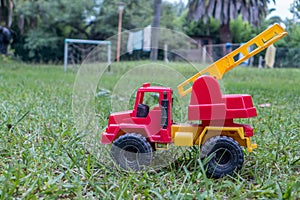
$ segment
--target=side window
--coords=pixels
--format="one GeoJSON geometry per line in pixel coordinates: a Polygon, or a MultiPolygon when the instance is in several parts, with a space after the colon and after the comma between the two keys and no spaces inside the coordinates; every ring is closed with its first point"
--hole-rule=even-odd
{"type": "Polygon", "coordinates": [[[143,101],[138,104],[137,111],[137,117],[141,117],[142,118],[147,117],[149,110],[153,110],[155,107],[159,107],[159,93],[155,93],[145,92],[144,95],[143,101]]]}
{"type": "Polygon", "coordinates": [[[149,105],[149,110],[151,110],[155,107],[158,107],[159,105],[159,93],[151,92],[145,92],[144,95],[143,104],[147,105],[148,107],[149,105]]]}

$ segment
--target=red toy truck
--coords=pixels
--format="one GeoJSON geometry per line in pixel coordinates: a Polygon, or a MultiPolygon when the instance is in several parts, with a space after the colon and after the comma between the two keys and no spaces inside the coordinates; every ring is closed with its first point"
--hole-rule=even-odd
{"type": "Polygon", "coordinates": [[[110,114],[107,128],[102,135],[101,144],[112,144],[111,154],[116,163],[125,169],[139,170],[147,166],[151,165],[154,151],[158,150],[158,146],[172,143],[176,146],[190,146],[197,145],[201,147],[201,157],[204,158],[208,156],[211,158],[206,165],[206,172],[209,177],[219,178],[225,175],[232,175],[235,170],[239,170],[242,166],[244,159],[244,155],[241,146],[245,146],[250,153],[258,145],[251,143],[250,139],[253,135],[253,129],[250,125],[233,123],[235,118],[246,118],[255,117],[257,114],[250,95],[226,95],[222,94],[217,79],[221,79],[223,74],[264,49],[287,34],[281,26],[275,24],[251,40],[198,73],[178,86],[179,95],[183,96],[192,92],[189,106],[188,107],[188,120],[200,120],[201,124],[177,124],[172,119],[172,88],[166,87],[151,86],[150,83],[146,83],[136,92],[136,98],[133,110],[110,114]],[[150,109],[145,103],[144,97],[148,93],[154,93],[158,95],[158,105],[150,109]],[[192,87],[184,91],[184,87],[192,82],[192,87]],[[254,47],[253,51],[248,51],[249,47],[254,47]],[[235,60],[236,56],[240,58],[235,60]]]}

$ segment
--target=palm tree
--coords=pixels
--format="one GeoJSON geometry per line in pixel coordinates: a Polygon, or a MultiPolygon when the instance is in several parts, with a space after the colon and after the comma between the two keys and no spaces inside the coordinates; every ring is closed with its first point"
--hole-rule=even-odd
{"type": "MultiPolygon", "coordinates": [[[[255,26],[259,26],[262,19],[266,16],[267,10],[267,4],[271,0],[189,0],[188,4],[189,10],[189,17],[197,21],[201,19],[206,23],[211,17],[220,20],[220,37],[221,43],[232,42],[232,36],[230,30],[230,20],[237,18],[239,14],[242,15],[243,20],[247,21],[251,24],[255,26]]],[[[272,1],[275,3],[275,0],[272,1]]]]}

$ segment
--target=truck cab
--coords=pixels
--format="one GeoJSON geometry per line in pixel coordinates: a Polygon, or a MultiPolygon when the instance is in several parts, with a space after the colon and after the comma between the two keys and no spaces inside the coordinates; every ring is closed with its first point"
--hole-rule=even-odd
{"type": "Polygon", "coordinates": [[[133,110],[125,111],[116,113],[112,113],[109,118],[108,126],[102,136],[101,144],[110,144],[120,136],[126,133],[139,133],[152,143],[170,143],[172,140],[170,132],[171,131],[172,117],[172,89],[167,87],[151,86],[150,83],[144,83],[137,91],[135,99],[133,110]]]}

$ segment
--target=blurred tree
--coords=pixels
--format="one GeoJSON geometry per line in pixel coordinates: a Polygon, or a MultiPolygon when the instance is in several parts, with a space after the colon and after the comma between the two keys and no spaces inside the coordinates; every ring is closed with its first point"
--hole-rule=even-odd
{"type": "Polygon", "coordinates": [[[217,19],[211,18],[205,24],[202,20],[196,21],[188,19],[188,10],[187,10],[182,14],[181,18],[183,19],[183,31],[188,35],[193,36],[197,35],[208,36],[215,38],[218,38],[219,30],[219,23],[217,19]]]}
{"type": "MultiPolygon", "coordinates": [[[[117,34],[118,16],[118,8],[117,4],[120,0],[59,0],[55,1],[41,0],[15,0],[12,28],[16,31],[18,36],[12,46],[15,50],[15,54],[24,60],[40,62],[57,61],[62,60],[63,54],[63,50],[64,38],[70,38],[93,39],[104,40],[116,34],[117,34]]],[[[125,8],[123,14],[123,22],[122,24],[123,30],[127,30],[145,27],[153,22],[154,1],[142,0],[124,0],[125,4],[125,8]]],[[[166,2],[162,2],[162,16],[161,25],[170,29],[181,27],[181,22],[178,16],[182,9],[183,3],[173,4],[166,2]]],[[[10,0],[1,0],[5,2],[10,0]]]]}
{"type": "Polygon", "coordinates": [[[161,8],[162,0],[154,0],[154,12],[153,16],[152,31],[151,36],[152,34],[151,43],[152,43],[151,46],[152,46],[151,50],[150,59],[153,60],[157,60],[158,52],[158,47],[159,33],[158,29],[160,24],[161,8]]]}
{"type": "Polygon", "coordinates": [[[230,21],[230,30],[232,34],[232,42],[235,43],[241,43],[246,42],[257,35],[258,32],[256,30],[253,26],[246,21],[243,20],[241,15],[240,14],[237,18],[230,21]]]}
{"type": "Polygon", "coordinates": [[[286,19],[285,22],[286,30],[288,33],[288,35],[282,39],[277,42],[276,43],[276,47],[278,47],[276,51],[276,58],[277,56],[276,63],[276,67],[289,67],[300,68],[299,64],[300,60],[300,25],[299,23],[295,23],[294,19],[286,19]]]}
{"type": "Polygon", "coordinates": [[[88,0],[84,1],[78,0],[71,0],[47,1],[43,0],[33,1],[27,1],[19,0],[16,4],[15,16],[18,21],[18,36],[14,45],[15,53],[24,59],[38,62],[43,61],[47,62],[51,60],[57,61],[62,59],[63,55],[63,41],[65,37],[71,37],[76,35],[78,37],[88,37],[88,26],[87,22],[91,16],[95,15],[94,5],[95,5],[93,0],[88,0]]]}
{"type": "Polygon", "coordinates": [[[294,15],[293,19],[285,19],[284,23],[286,27],[286,31],[288,32],[288,35],[281,40],[277,42],[279,47],[296,48],[300,48],[300,20],[299,22],[300,16],[300,0],[295,0],[293,4],[291,4],[290,12],[294,14],[294,15]]]}
{"type": "Polygon", "coordinates": [[[182,13],[183,13],[183,8],[181,7],[185,5],[181,2],[177,3],[172,3],[165,1],[163,1],[162,4],[162,9],[160,21],[160,26],[166,28],[174,30],[182,30],[182,24],[180,20],[179,20],[182,13]]]}
{"type": "MultiPolygon", "coordinates": [[[[117,34],[118,18],[119,13],[117,3],[118,5],[119,0],[104,0],[98,15],[95,15],[94,19],[89,22],[91,26],[90,27],[90,38],[103,40],[116,34],[117,34]]],[[[153,8],[152,10],[153,5],[153,1],[143,0],[131,0],[129,1],[125,1],[125,8],[123,12],[122,27],[123,29],[127,30],[144,27],[151,24],[152,18],[153,8]]]]}
{"type": "Polygon", "coordinates": [[[297,19],[300,19],[300,0],[294,0],[294,3],[290,5],[290,11],[293,15],[293,23],[295,23],[299,20],[297,19]]]}
{"type": "Polygon", "coordinates": [[[0,0],[0,25],[4,26],[4,25],[8,28],[10,28],[12,24],[13,14],[13,9],[14,5],[13,0],[0,0]]]}
{"type": "Polygon", "coordinates": [[[184,5],[183,2],[175,3],[171,3],[166,1],[158,0],[154,0],[153,19],[152,27],[154,27],[154,29],[152,29],[152,47],[150,57],[151,60],[157,60],[158,54],[158,49],[157,49],[159,38],[159,32],[156,28],[162,27],[167,28],[178,31],[182,30],[183,21],[179,19],[184,9],[184,5]]]}
{"type": "Polygon", "coordinates": [[[288,33],[288,35],[282,39],[277,42],[276,41],[276,46],[282,47],[293,48],[300,48],[300,24],[295,23],[294,25],[293,20],[286,20],[285,23],[286,28],[285,29],[288,33]]]}
{"type": "Polygon", "coordinates": [[[278,47],[276,51],[276,67],[289,67],[300,68],[299,66],[300,58],[300,21],[299,23],[300,15],[300,0],[295,0],[293,4],[291,4],[291,7],[290,12],[294,15],[292,19],[286,19],[283,21],[285,25],[285,29],[288,33],[288,35],[282,39],[275,43],[276,47],[278,47]]]}
{"type": "MultiPolygon", "coordinates": [[[[221,43],[232,42],[232,33],[230,29],[230,21],[237,18],[240,14],[243,20],[248,21],[252,25],[259,26],[261,21],[265,16],[267,11],[267,4],[271,0],[189,0],[188,4],[189,10],[189,17],[194,19],[196,21],[202,19],[205,23],[212,17],[220,20],[220,39],[221,43]]],[[[272,1],[275,3],[275,0],[272,1]]]]}

